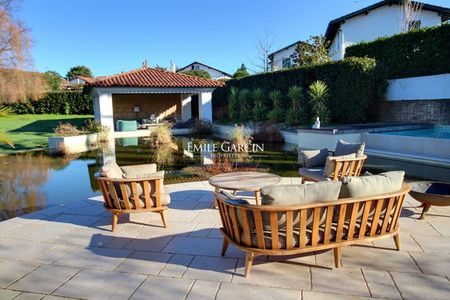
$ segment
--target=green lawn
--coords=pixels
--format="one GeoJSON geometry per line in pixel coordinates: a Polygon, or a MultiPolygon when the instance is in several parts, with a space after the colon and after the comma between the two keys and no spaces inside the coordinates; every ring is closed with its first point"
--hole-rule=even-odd
{"type": "Polygon", "coordinates": [[[12,140],[15,145],[15,149],[13,149],[7,145],[0,144],[0,154],[7,154],[22,150],[29,150],[39,148],[46,148],[48,145],[48,136],[54,136],[54,128],[61,122],[65,123],[68,122],[78,127],[82,127],[86,119],[92,119],[93,115],[50,115],[46,114],[40,115],[25,115],[13,115],[7,118],[0,118],[0,130],[5,130],[8,137],[12,140]]]}

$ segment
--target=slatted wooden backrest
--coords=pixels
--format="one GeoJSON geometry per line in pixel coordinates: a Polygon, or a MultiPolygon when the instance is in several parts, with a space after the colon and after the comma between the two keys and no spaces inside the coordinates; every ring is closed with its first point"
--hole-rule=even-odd
{"type": "Polygon", "coordinates": [[[237,244],[248,247],[276,251],[310,248],[325,248],[336,243],[363,239],[367,237],[388,234],[398,229],[398,220],[404,199],[410,189],[409,185],[404,184],[401,190],[393,193],[369,197],[340,199],[332,202],[311,204],[299,206],[277,206],[245,205],[231,204],[224,195],[216,194],[223,230],[228,237],[237,244]],[[299,220],[294,217],[300,215],[299,220]],[[281,227],[279,220],[283,220],[281,227]],[[312,220],[308,219],[311,214],[312,220]]]}
{"type": "Polygon", "coordinates": [[[162,177],[157,177],[133,179],[115,179],[96,176],[102,192],[106,208],[110,209],[127,211],[148,209],[154,207],[161,207],[161,193],[162,177]]]}
{"type": "Polygon", "coordinates": [[[361,172],[364,162],[367,158],[366,154],[356,158],[340,159],[336,159],[335,162],[335,168],[333,173],[332,180],[340,180],[346,176],[359,176],[361,172]]]}

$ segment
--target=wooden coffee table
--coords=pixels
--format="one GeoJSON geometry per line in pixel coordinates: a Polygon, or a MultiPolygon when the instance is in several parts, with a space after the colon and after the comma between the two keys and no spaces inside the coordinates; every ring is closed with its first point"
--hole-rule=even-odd
{"type": "Polygon", "coordinates": [[[281,179],[281,177],[277,175],[267,173],[259,172],[234,172],[230,173],[225,173],[213,176],[209,179],[209,183],[214,187],[216,193],[220,192],[220,189],[229,190],[235,193],[239,191],[250,191],[255,193],[256,204],[259,205],[261,196],[260,195],[260,191],[262,187],[279,183],[281,179]]]}

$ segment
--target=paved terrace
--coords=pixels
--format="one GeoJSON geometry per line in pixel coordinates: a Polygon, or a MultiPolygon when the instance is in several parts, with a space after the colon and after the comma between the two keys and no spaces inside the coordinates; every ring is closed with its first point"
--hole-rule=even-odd
{"type": "MultiPolygon", "coordinates": [[[[450,208],[432,208],[425,220],[416,220],[419,215],[418,203],[411,199],[406,202],[401,220],[401,235],[402,251],[391,250],[395,246],[392,238],[371,244],[343,248],[342,267],[334,270],[332,251],[288,258],[278,257],[260,257],[255,263],[249,279],[243,277],[244,255],[230,245],[226,257],[220,257],[222,239],[218,229],[220,225],[218,211],[213,208],[211,189],[207,182],[168,185],[173,199],[168,214],[170,228],[162,228],[159,214],[136,214],[132,216],[132,222],[122,219],[115,234],[110,232],[110,214],[103,209],[101,198],[83,199],[69,206],[49,208],[0,223],[0,299],[63,299],[59,297],[90,299],[231,299],[242,297],[249,299],[349,299],[369,297],[395,299],[450,299],[450,208]]],[[[283,183],[299,183],[298,179],[283,178],[283,183]]]]}

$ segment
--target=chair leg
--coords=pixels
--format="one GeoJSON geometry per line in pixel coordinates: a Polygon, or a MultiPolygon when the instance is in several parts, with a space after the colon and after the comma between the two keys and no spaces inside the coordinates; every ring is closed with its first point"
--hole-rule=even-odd
{"type": "Polygon", "coordinates": [[[165,210],[160,211],[160,213],[163,224],[164,227],[167,228],[167,210],[163,209],[165,210]]]}
{"type": "Polygon", "coordinates": [[[400,251],[400,238],[398,233],[397,235],[393,236],[395,244],[397,251],[400,251]]]}
{"type": "Polygon", "coordinates": [[[301,184],[305,184],[306,181],[304,177],[301,177],[301,184]]]}
{"type": "Polygon", "coordinates": [[[333,249],[334,255],[335,266],[337,269],[341,265],[340,261],[341,263],[341,247],[337,247],[333,249]]]}
{"type": "Polygon", "coordinates": [[[222,247],[221,256],[224,256],[228,247],[229,243],[229,241],[225,238],[223,238],[223,242],[222,247]]]}
{"type": "Polygon", "coordinates": [[[112,232],[114,232],[117,224],[118,222],[118,214],[114,213],[112,213],[112,232]]]}
{"type": "Polygon", "coordinates": [[[245,277],[248,277],[250,273],[252,266],[254,257],[254,253],[248,252],[246,253],[245,264],[245,277]]]}
{"type": "Polygon", "coordinates": [[[423,208],[422,213],[420,217],[420,219],[424,219],[425,215],[431,206],[430,204],[423,204],[423,208]]]}

